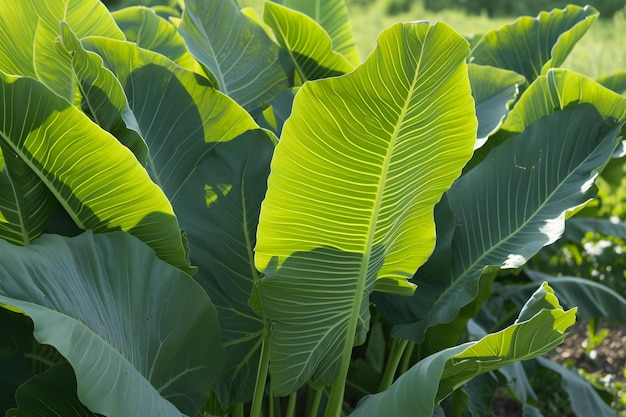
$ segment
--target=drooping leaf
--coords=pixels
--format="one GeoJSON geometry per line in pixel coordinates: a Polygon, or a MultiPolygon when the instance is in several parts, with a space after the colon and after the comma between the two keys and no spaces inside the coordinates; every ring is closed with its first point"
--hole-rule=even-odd
{"type": "Polygon", "coordinates": [[[524,77],[514,72],[494,67],[472,64],[468,65],[470,83],[472,87],[472,94],[475,100],[476,113],[479,123],[477,136],[476,149],[483,145],[489,136],[499,128],[509,112],[509,107],[517,97],[520,85],[525,82],[524,77]]]}
{"type": "Polygon", "coordinates": [[[187,0],[179,30],[187,45],[189,52],[212,72],[218,82],[220,91],[232,98],[250,112],[268,102],[279,93],[289,88],[293,74],[293,69],[284,52],[270,39],[262,28],[240,12],[233,0],[214,1],[187,0]]]}
{"type": "Polygon", "coordinates": [[[75,238],[45,235],[27,247],[19,247],[0,241],[0,303],[26,313],[35,323],[34,337],[41,343],[54,346],[70,363],[75,371],[80,401],[94,412],[106,415],[135,415],[168,416],[195,415],[208,393],[222,364],[223,349],[219,341],[216,313],[209,299],[197,284],[184,273],[157,258],[150,248],[127,233],[117,232],[95,235],[89,231],[75,238]]]}
{"type": "Polygon", "coordinates": [[[39,82],[31,78],[2,75],[0,79],[0,106],[5,109],[0,124],[0,142],[5,154],[11,151],[11,157],[23,162],[55,196],[79,227],[100,232],[122,229],[136,236],[151,246],[162,259],[184,270],[190,271],[177,221],[170,204],[162,190],[152,182],[144,169],[131,152],[65,100],[52,92],[39,82]]]}
{"type": "Polygon", "coordinates": [[[626,70],[609,75],[598,78],[597,82],[606,87],[617,93],[622,95],[626,94],[626,70]]]}
{"type": "Polygon", "coordinates": [[[267,1],[264,7],[264,20],[272,29],[279,43],[289,54],[294,63],[296,78],[296,86],[306,81],[341,75],[350,71],[354,68],[345,57],[333,51],[330,37],[318,23],[306,15],[267,1]]]}
{"type": "Polygon", "coordinates": [[[59,29],[62,21],[68,22],[79,38],[90,35],[108,37],[116,39],[124,39],[124,35],[117,26],[105,6],[98,0],[73,0],[46,2],[45,6],[37,0],[24,0],[17,3],[9,0],[1,0],[0,9],[4,11],[0,17],[0,32],[5,40],[0,46],[0,71],[9,74],[29,76],[39,79],[49,88],[70,102],[74,100],[75,88],[69,57],[55,46],[55,40],[59,35],[59,29]]]}
{"type": "Polygon", "coordinates": [[[263,313],[274,322],[270,341],[272,385],[279,396],[290,392],[311,378],[326,383],[333,380],[342,355],[355,343],[362,343],[368,327],[368,295],[373,289],[408,294],[414,290],[407,280],[431,252],[434,244],[433,207],[458,174],[472,152],[476,123],[465,63],[468,44],[444,23],[396,24],[381,34],[378,47],[365,64],[346,76],[306,83],[297,94],[292,114],[286,123],[273,159],[267,196],[262,206],[254,264],[265,274],[259,286],[263,313]]]}
{"type": "Polygon", "coordinates": [[[321,25],[330,36],[332,40],[332,49],[341,54],[354,66],[358,66],[361,62],[350,24],[348,11],[344,0],[272,0],[291,9],[296,10],[309,16],[321,25]]]}
{"type": "Polygon", "coordinates": [[[83,107],[91,118],[102,128],[110,132],[119,139],[121,143],[130,149],[141,163],[145,165],[148,151],[147,147],[140,135],[141,133],[134,115],[130,110],[124,91],[119,82],[109,70],[103,67],[102,59],[96,53],[85,51],[82,47],[79,40],[65,21],[61,26],[61,34],[60,41],[62,46],[71,57],[70,65],[82,97],[83,107]]]}
{"type": "Polygon", "coordinates": [[[69,363],[65,362],[56,365],[43,373],[32,378],[18,389],[16,395],[17,407],[9,411],[5,416],[9,417],[97,417],[98,415],[92,412],[79,401],[76,391],[76,379],[72,368],[69,363]]]}
{"type": "MultiPolygon", "coordinates": [[[[418,409],[424,416],[431,416],[436,404],[452,393],[456,389],[474,377],[518,361],[540,356],[562,342],[566,330],[575,322],[575,310],[564,311],[557,302],[549,309],[542,310],[528,320],[519,321],[500,332],[488,335],[475,342],[470,342],[440,351],[420,361],[404,374],[386,391],[364,398],[350,417],[362,417],[383,415],[393,417],[410,415],[418,409]]],[[[536,291],[541,295],[550,296],[552,291],[545,283],[536,291]]],[[[540,301],[546,301],[545,297],[539,297],[540,301]]]]}
{"type": "Polygon", "coordinates": [[[175,26],[167,20],[159,16],[153,9],[141,6],[133,6],[112,13],[114,19],[117,24],[124,33],[127,41],[134,42],[141,48],[151,50],[165,56],[179,65],[191,71],[199,70],[198,64],[194,57],[190,54],[186,47],[185,42],[175,26]]]}
{"type": "Polygon", "coordinates": [[[483,65],[489,65],[514,71],[524,76],[530,83],[551,68],[557,68],[562,64],[573,47],[598,17],[599,13],[591,6],[581,7],[569,4],[565,9],[555,9],[550,12],[542,12],[536,17],[521,17],[511,24],[492,30],[485,34],[473,49],[471,62],[483,65]]]}
{"type": "Polygon", "coordinates": [[[515,268],[521,266],[544,246],[554,242],[562,234],[566,212],[584,204],[596,194],[593,180],[597,173],[610,158],[618,143],[617,138],[621,125],[612,120],[604,120],[594,107],[586,103],[550,114],[529,126],[524,132],[492,150],[484,161],[456,182],[447,194],[456,224],[456,228],[451,248],[452,258],[449,267],[433,275],[420,275],[417,284],[422,288],[411,300],[395,299],[388,300],[390,308],[413,311],[416,322],[396,327],[396,334],[419,341],[427,328],[435,324],[452,322],[458,314],[460,308],[474,300],[478,294],[479,280],[487,268],[515,268]]]}

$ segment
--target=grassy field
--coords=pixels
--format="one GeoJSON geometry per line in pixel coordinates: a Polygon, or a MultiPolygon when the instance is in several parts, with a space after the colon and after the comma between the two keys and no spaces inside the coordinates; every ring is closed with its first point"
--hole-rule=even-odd
{"type": "MultiPolygon", "coordinates": [[[[460,11],[450,10],[437,13],[426,10],[417,0],[411,10],[400,15],[390,16],[386,13],[388,0],[379,0],[370,7],[351,5],[349,11],[356,40],[363,59],[368,55],[375,46],[378,33],[394,23],[402,21],[425,20],[446,22],[462,35],[482,34],[488,31],[513,22],[516,17],[492,19],[484,15],[468,15],[460,11]]],[[[611,19],[597,20],[586,34],[576,46],[563,66],[594,78],[626,69],[626,8],[611,19]]],[[[237,0],[241,6],[252,6],[259,14],[262,9],[262,0],[237,0]]]]}

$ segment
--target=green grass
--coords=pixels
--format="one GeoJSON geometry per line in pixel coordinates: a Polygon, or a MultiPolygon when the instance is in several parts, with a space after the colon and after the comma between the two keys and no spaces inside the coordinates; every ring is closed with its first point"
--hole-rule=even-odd
{"type": "MultiPolygon", "coordinates": [[[[397,22],[419,20],[442,21],[448,24],[461,34],[466,36],[477,35],[513,22],[516,17],[492,19],[485,15],[468,15],[462,11],[452,10],[447,10],[440,12],[433,12],[425,9],[421,2],[415,1],[411,10],[400,15],[390,16],[386,13],[389,0],[378,0],[372,5],[368,7],[351,4],[349,8],[353,30],[362,58],[366,58],[375,46],[378,34],[384,29],[397,22]]],[[[573,50],[563,66],[594,78],[626,70],[626,9],[624,9],[612,19],[597,20],[573,50]]],[[[252,6],[259,15],[262,9],[262,0],[237,0],[241,6],[252,6]]]]}

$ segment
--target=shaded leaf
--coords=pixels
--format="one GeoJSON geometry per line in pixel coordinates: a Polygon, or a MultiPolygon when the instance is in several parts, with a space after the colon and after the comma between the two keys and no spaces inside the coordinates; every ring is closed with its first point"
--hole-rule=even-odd
{"type": "Polygon", "coordinates": [[[76,391],[76,379],[72,368],[69,363],[65,362],[56,365],[43,373],[32,378],[18,389],[16,394],[17,408],[11,410],[5,415],[9,417],[97,417],[98,415],[92,412],[79,401],[76,391]]]}
{"type": "Polygon", "coordinates": [[[195,415],[207,395],[222,365],[223,349],[218,340],[218,329],[215,310],[207,296],[194,281],[181,271],[158,259],[150,248],[127,233],[115,232],[95,236],[89,231],[75,238],[45,235],[27,247],[19,247],[0,241],[0,302],[28,314],[35,324],[34,336],[40,343],[54,346],[70,363],[75,370],[80,401],[95,412],[106,415],[122,415],[181,416],[173,403],[185,414],[195,415]]]}
{"type": "MultiPolygon", "coordinates": [[[[562,234],[566,212],[582,205],[595,196],[593,180],[612,155],[618,143],[617,139],[624,115],[620,113],[620,106],[626,104],[623,99],[594,83],[583,86],[574,82],[584,77],[555,69],[545,78],[551,95],[531,86],[525,93],[539,96],[527,98],[525,109],[518,109],[520,116],[513,126],[524,131],[491,151],[482,162],[458,180],[446,194],[454,216],[455,230],[451,246],[443,245],[441,255],[435,254],[424,267],[429,274],[417,274],[415,281],[421,289],[410,299],[394,297],[387,301],[387,308],[396,311],[402,310],[401,315],[405,321],[412,313],[414,323],[398,326],[394,330],[395,335],[418,342],[422,340],[424,332],[432,325],[451,322],[457,317],[460,308],[477,298],[479,280],[487,268],[515,268],[522,265],[542,247],[553,242],[562,234]],[[559,105],[567,105],[568,93],[577,87],[582,87],[577,94],[599,103],[600,109],[613,111],[618,121],[598,113],[594,106],[584,103],[558,112],[559,105]],[[544,101],[549,97],[564,98],[552,107],[544,101]],[[549,114],[527,127],[527,123],[543,114],[549,114]],[[441,265],[441,269],[427,266],[432,262],[441,265]]],[[[511,122],[512,111],[504,125],[511,122]]],[[[523,105],[521,98],[516,107],[523,105]]]]}
{"type": "Polygon", "coordinates": [[[179,30],[187,45],[189,52],[212,72],[218,82],[220,91],[232,98],[247,110],[251,111],[270,101],[279,93],[290,87],[293,69],[282,55],[280,48],[268,37],[262,28],[240,12],[233,0],[215,1],[187,0],[179,30]]]}
{"type": "Polygon", "coordinates": [[[476,149],[483,145],[490,135],[497,131],[508,114],[510,105],[514,102],[519,92],[519,86],[525,82],[524,77],[514,72],[494,67],[471,64],[468,66],[470,83],[472,88],[472,94],[475,100],[476,113],[479,123],[477,136],[476,149]]]}
{"type": "Polygon", "coordinates": [[[248,113],[231,99],[204,83],[191,72],[179,67],[159,54],[140,49],[132,43],[93,38],[84,41],[85,46],[96,51],[105,58],[105,63],[121,81],[138,124],[150,149],[148,171],[169,198],[181,225],[187,232],[192,263],[200,269],[194,277],[211,296],[219,311],[222,341],[228,347],[224,370],[220,377],[216,390],[224,407],[236,402],[245,402],[251,398],[258,360],[263,321],[248,306],[253,283],[258,276],[253,264],[252,254],[261,201],[264,197],[275,137],[259,128],[248,113]]]}

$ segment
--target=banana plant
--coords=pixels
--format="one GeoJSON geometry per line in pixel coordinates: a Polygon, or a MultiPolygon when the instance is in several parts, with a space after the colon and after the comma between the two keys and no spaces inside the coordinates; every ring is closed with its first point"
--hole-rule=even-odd
{"type": "MultiPolygon", "coordinates": [[[[444,22],[397,23],[380,33],[375,50],[361,62],[343,0],[267,2],[260,18],[229,0],[188,0],[171,9],[132,7],[111,13],[98,0],[26,1],[16,4],[1,0],[0,31],[16,41],[0,45],[0,370],[0,412],[7,416],[308,416],[403,416],[419,410],[424,416],[455,415],[448,404],[463,395],[478,408],[482,388],[496,389],[494,375],[524,374],[519,361],[535,359],[560,344],[575,319],[578,304],[584,317],[601,314],[571,288],[581,283],[537,275],[511,293],[496,280],[501,270],[517,268],[563,234],[565,219],[597,195],[594,180],[617,152],[626,122],[626,99],[584,76],[557,68],[598,14],[594,9],[571,6],[520,21],[484,37],[474,47],[444,22]],[[500,327],[476,317],[506,297],[517,306],[514,321],[500,327]],[[532,67],[511,65],[508,57],[523,49],[532,67]]],[[[567,376],[567,372],[541,358],[538,362],[567,376]]],[[[592,294],[616,302],[596,285],[592,294]]]]}

